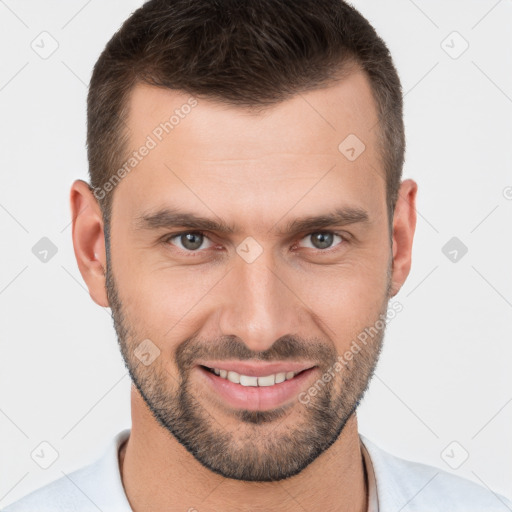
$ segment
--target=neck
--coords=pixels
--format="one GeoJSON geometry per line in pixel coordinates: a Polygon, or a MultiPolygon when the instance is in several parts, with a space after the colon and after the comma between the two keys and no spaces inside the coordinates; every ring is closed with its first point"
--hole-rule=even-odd
{"type": "Polygon", "coordinates": [[[311,512],[365,512],[367,508],[367,484],[355,413],[351,417],[336,442],[300,473],[290,478],[275,482],[246,482],[224,478],[204,467],[169,433],[158,424],[136,391],[132,390],[132,429],[129,439],[121,447],[119,453],[120,472],[126,495],[134,512],[150,510],[157,512],[188,511],[211,512],[221,510],[225,512],[257,512],[270,510],[281,512],[304,510],[311,512]]]}

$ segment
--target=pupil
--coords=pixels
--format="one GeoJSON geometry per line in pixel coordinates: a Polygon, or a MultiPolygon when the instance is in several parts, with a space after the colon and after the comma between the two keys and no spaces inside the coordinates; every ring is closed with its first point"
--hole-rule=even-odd
{"type": "MultiPolygon", "coordinates": [[[[194,250],[198,249],[201,245],[202,241],[202,235],[197,233],[188,233],[181,236],[183,246],[190,250],[194,250]]],[[[330,233],[316,233],[312,235],[313,243],[317,248],[322,249],[328,248],[332,243],[333,239],[333,235],[330,233]]]]}
{"type": "Polygon", "coordinates": [[[202,234],[188,233],[181,236],[181,240],[184,247],[190,250],[194,250],[199,248],[201,246],[202,240],[202,234]]]}
{"type": "Polygon", "coordinates": [[[333,234],[329,233],[317,233],[311,236],[313,236],[313,243],[317,248],[322,249],[328,248],[332,243],[333,234]]]}

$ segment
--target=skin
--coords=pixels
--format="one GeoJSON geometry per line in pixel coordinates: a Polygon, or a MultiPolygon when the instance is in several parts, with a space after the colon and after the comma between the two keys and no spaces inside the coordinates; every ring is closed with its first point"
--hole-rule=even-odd
{"type": "MultiPolygon", "coordinates": [[[[112,213],[110,258],[108,262],[101,210],[87,183],[78,180],[73,183],[70,197],[73,220],[73,244],[79,268],[95,303],[112,309],[122,353],[134,383],[131,396],[132,432],[119,454],[123,485],[133,510],[264,511],[366,511],[367,505],[365,473],[358,433],[355,408],[368,386],[382,344],[383,330],[306,406],[295,397],[285,407],[257,414],[233,410],[214,394],[192,365],[196,351],[230,357],[228,338],[235,340],[237,360],[268,355],[273,361],[298,359],[305,353],[319,366],[303,390],[307,390],[366,327],[371,326],[386,309],[388,300],[397,294],[409,272],[416,219],[415,204],[417,185],[413,180],[402,180],[390,234],[388,226],[384,173],[377,150],[376,109],[367,77],[357,70],[339,83],[298,95],[258,113],[204,99],[115,187],[112,213]],[[168,204],[237,226],[234,234],[208,232],[197,257],[187,259],[180,237],[163,241],[167,235],[188,231],[182,227],[137,230],[136,217],[168,204]],[[347,204],[367,211],[368,221],[290,235],[276,232],[294,218],[325,213],[347,204]],[[230,439],[218,454],[211,443],[202,458],[183,445],[183,438],[193,434],[196,417],[214,439],[230,439]],[[356,134],[367,148],[355,161],[349,161],[337,148],[348,134],[356,134]],[[269,462],[273,478],[254,462],[244,467],[261,481],[240,480],[240,455],[259,456],[269,462]],[[140,363],[133,351],[143,339],[150,339],[161,353],[149,367],[140,363]],[[329,446],[322,446],[290,477],[292,457],[286,450],[294,438],[296,459],[300,461],[317,441],[329,438],[329,446]],[[235,250],[250,235],[264,251],[249,265],[235,250]],[[314,247],[311,235],[320,232],[338,232],[328,250],[314,247]],[[192,407],[180,416],[185,401],[178,401],[180,389],[192,407]],[[184,428],[179,441],[171,428],[180,422],[184,428]],[[287,335],[294,341],[287,353],[281,341],[287,335]],[[326,432],[320,432],[323,417],[326,432]]],[[[132,93],[128,122],[133,150],[141,146],[155,127],[190,98],[186,93],[138,85],[132,93]]],[[[194,443],[206,443],[207,437],[195,436],[194,443]]]]}

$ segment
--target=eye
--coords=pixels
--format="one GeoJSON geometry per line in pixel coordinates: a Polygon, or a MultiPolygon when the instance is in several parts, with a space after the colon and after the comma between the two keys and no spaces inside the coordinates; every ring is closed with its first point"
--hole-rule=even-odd
{"type": "Polygon", "coordinates": [[[328,249],[332,247],[335,237],[337,237],[341,241],[345,241],[344,237],[336,233],[327,231],[321,231],[317,232],[311,233],[302,239],[305,240],[311,240],[311,245],[305,246],[313,249],[322,250],[328,249]]]}
{"type": "MultiPolygon", "coordinates": [[[[189,231],[173,234],[168,236],[162,241],[166,244],[174,245],[187,255],[193,256],[205,249],[211,248],[213,244],[206,235],[205,233],[197,231],[189,231]],[[209,242],[209,245],[203,246],[204,242],[209,242]]],[[[342,245],[341,242],[347,242],[346,238],[338,233],[327,231],[319,231],[310,233],[301,240],[310,241],[309,245],[301,246],[325,252],[332,248],[336,238],[341,241],[335,245],[342,245]]]]}
{"type": "Polygon", "coordinates": [[[209,239],[203,233],[199,232],[183,232],[171,236],[165,239],[164,242],[173,244],[178,246],[178,248],[186,252],[198,252],[200,248],[205,249],[209,247],[201,247],[204,241],[209,239]],[[176,238],[177,243],[172,242],[176,238]]]}

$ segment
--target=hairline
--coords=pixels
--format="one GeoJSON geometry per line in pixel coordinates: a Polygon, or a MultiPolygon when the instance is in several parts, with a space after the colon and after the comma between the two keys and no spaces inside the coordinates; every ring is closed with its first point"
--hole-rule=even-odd
{"type": "MultiPolygon", "coordinates": [[[[287,100],[294,98],[303,93],[331,87],[355,73],[362,72],[368,81],[378,120],[375,126],[378,127],[376,135],[376,147],[380,165],[378,172],[385,182],[386,208],[389,232],[391,234],[393,215],[396,204],[396,198],[390,197],[389,188],[390,177],[386,168],[386,161],[385,146],[387,142],[383,126],[381,101],[376,96],[376,89],[369,74],[363,67],[356,56],[348,55],[345,59],[337,68],[330,79],[326,80],[319,85],[306,87],[302,90],[298,90],[277,100],[265,102],[259,101],[246,105],[242,105],[223,97],[213,94],[196,94],[181,88],[164,88],[178,93],[191,94],[198,98],[207,100],[220,105],[227,105],[251,113],[260,113],[282,103],[287,100]]],[[[131,110],[133,93],[138,85],[148,85],[152,87],[162,88],[151,83],[139,77],[135,77],[129,86],[124,92],[120,105],[117,141],[120,155],[114,168],[117,169],[122,162],[128,160],[130,137],[128,122],[129,116],[131,110]]],[[[101,210],[104,224],[109,226],[111,219],[114,196],[117,186],[111,192],[106,194],[104,203],[96,198],[101,210]]],[[[111,173],[105,181],[109,180],[112,175],[111,173]]]]}

